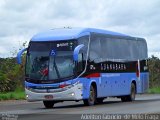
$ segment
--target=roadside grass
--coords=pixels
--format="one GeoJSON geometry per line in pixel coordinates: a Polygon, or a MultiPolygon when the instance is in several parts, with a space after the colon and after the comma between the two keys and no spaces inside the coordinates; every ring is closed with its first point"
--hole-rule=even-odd
{"type": "Polygon", "coordinates": [[[24,90],[19,88],[20,89],[16,89],[16,90],[12,92],[0,93],[0,101],[5,100],[24,100],[25,98],[25,94],[24,90]]]}
{"type": "Polygon", "coordinates": [[[160,87],[153,87],[155,88],[150,88],[148,91],[148,93],[153,94],[160,94],[160,87]]]}

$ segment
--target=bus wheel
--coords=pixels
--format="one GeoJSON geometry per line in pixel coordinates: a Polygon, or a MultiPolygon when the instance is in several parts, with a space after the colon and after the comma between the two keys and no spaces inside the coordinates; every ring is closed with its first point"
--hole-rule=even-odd
{"type": "Polygon", "coordinates": [[[43,101],[43,103],[46,109],[47,108],[53,108],[54,104],[54,102],[52,101],[43,101]]]}
{"type": "Polygon", "coordinates": [[[130,89],[131,92],[129,96],[127,96],[127,100],[130,101],[134,101],[135,100],[136,92],[136,88],[134,83],[132,83],[131,86],[131,91],[130,89]]]}
{"type": "Polygon", "coordinates": [[[127,96],[122,96],[121,99],[122,102],[126,102],[127,100],[127,96]]]}
{"type": "Polygon", "coordinates": [[[105,98],[97,98],[96,101],[97,104],[102,104],[104,99],[105,98]]]}
{"type": "Polygon", "coordinates": [[[132,83],[131,86],[130,95],[120,97],[122,98],[120,99],[124,102],[130,101],[134,101],[135,99],[136,92],[136,88],[134,83],[132,83]]]}
{"type": "Polygon", "coordinates": [[[96,100],[96,89],[92,86],[94,85],[91,85],[90,90],[90,94],[88,99],[83,100],[84,104],[84,105],[91,106],[95,104],[96,100]]]}

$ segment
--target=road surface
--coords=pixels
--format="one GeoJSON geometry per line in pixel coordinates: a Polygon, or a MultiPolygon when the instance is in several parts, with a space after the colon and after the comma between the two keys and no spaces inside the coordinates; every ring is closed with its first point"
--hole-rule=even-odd
{"type": "MultiPolygon", "coordinates": [[[[119,115],[124,114],[122,115],[128,114],[126,115],[135,114],[148,114],[152,113],[158,115],[156,114],[160,114],[160,94],[153,94],[155,95],[150,94],[146,94],[144,95],[137,95],[136,97],[136,101],[130,102],[121,102],[120,99],[114,98],[109,98],[105,99],[103,104],[101,104],[93,106],[85,106],[84,107],[83,102],[75,102],[69,101],[61,103],[57,103],[53,109],[45,109],[42,103],[43,102],[28,102],[24,100],[25,101],[8,101],[0,102],[0,118],[4,120],[14,120],[43,120],[70,120],[87,119],[87,115],[93,115],[88,117],[88,119],[102,119],[102,116],[98,116],[99,114],[102,115],[112,115],[114,114],[119,115]],[[6,119],[9,118],[11,119],[6,119]]],[[[156,117],[156,118],[160,119],[160,115],[156,117]]]]}

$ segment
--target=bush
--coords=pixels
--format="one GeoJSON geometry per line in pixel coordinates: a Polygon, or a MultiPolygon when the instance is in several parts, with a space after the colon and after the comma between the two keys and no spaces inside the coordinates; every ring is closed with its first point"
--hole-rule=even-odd
{"type": "Polygon", "coordinates": [[[0,73],[0,92],[3,92],[14,91],[16,87],[15,88],[16,84],[14,81],[13,81],[7,78],[7,75],[5,74],[0,73]]]}
{"type": "Polygon", "coordinates": [[[16,59],[14,58],[0,58],[0,92],[6,92],[13,91],[15,90],[17,86],[22,86],[20,81],[22,80],[20,78],[23,74],[22,75],[23,71],[24,70],[21,70],[19,65],[16,63],[16,59]]]}
{"type": "Polygon", "coordinates": [[[150,59],[149,57],[149,63],[148,61],[149,69],[149,77],[150,83],[149,81],[150,85],[150,88],[156,87],[160,87],[160,59],[154,56],[153,55],[150,59]]]}

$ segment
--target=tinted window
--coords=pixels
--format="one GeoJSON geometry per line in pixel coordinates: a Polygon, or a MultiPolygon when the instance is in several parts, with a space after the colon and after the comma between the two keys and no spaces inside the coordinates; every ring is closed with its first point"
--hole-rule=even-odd
{"type": "Polygon", "coordinates": [[[79,44],[84,44],[84,46],[80,51],[80,53],[83,53],[84,60],[86,60],[88,47],[89,41],[89,36],[84,36],[79,38],[78,39],[78,44],[81,45],[79,44]]]}
{"type": "Polygon", "coordinates": [[[101,60],[101,42],[100,44],[101,38],[97,36],[92,36],[91,39],[90,47],[89,58],[90,60],[96,62],[100,62],[101,60]]]}
{"type": "Polygon", "coordinates": [[[90,51],[90,59],[92,60],[105,61],[109,59],[114,60],[112,59],[118,60],[116,59],[123,60],[137,60],[146,59],[148,57],[147,54],[147,46],[145,40],[136,40],[136,38],[119,38],[114,36],[110,36],[101,34],[92,34],[91,40],[90,51]]]}

